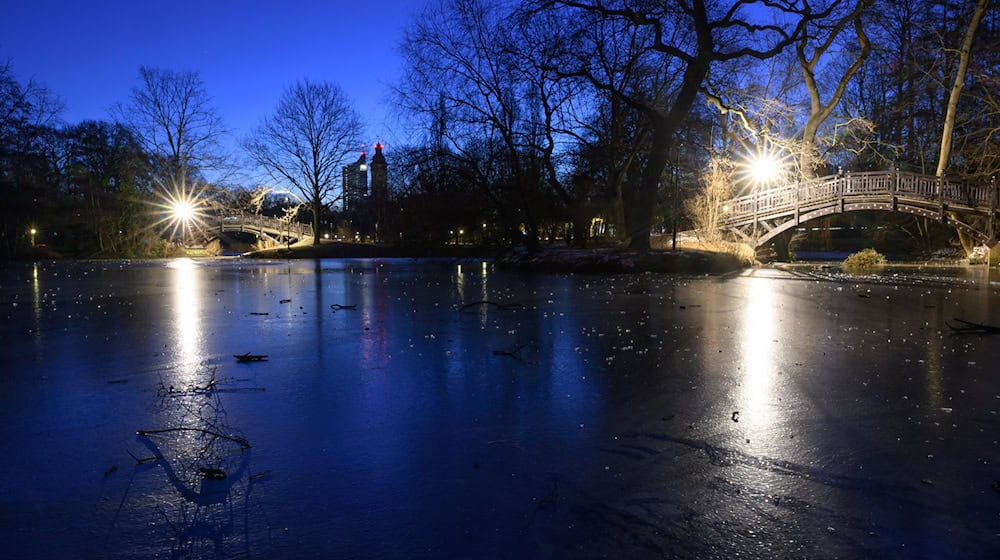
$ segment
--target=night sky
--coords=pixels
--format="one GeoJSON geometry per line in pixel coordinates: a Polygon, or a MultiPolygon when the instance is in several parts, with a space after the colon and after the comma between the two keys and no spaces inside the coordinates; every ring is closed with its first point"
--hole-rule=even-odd
{"type": "MultiPolygon", "coordinates": [[[[385,2],[347,2],[340,0],[259,1],[253,0],[95,0],[83,2],[60,0],[31,0],[5,3],[0,21],[0,61],[11,61],[16,77],[23,83],[32,78],[65,101],[64,120],[71,125],[87,119],[110,119],[108,107],[128,99],[130,89],[138,84],[138,67],[144,65],[178,71],[198,71],[219,112],[236,139],[246,134],[265,115],[272,113],[283,90],[300,78],[338,83],[353,100],[364,120],[367,144],[380,139],[389,146],[403,142],[408,134],[396,121],[389,86],[397,81],[402,67],[397,51],[405,29],[427,0],[392,0],[385,2]]],[[[225,143],[235,147],[235,138],[225,143]]]]}

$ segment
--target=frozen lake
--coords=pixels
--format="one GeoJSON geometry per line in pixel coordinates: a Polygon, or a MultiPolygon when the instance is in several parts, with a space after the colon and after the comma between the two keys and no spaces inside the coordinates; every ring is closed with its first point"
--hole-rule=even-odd
{"type": "Polygon", "coordinates": [[[147,262],[4,263],[0,276],[0,558],[833,558],[996,558],[1000,551],[1000,335],[954,334],[955,318],[1000,327],[1000,277],[979,269],[901,269],[862,279],[815,268],[758,269],[727,277],[538,275],[499,272],[483,262],[178,260],[147,262]],[[234,354],[267,354],[265,362],[237,363],[234,354]]]}

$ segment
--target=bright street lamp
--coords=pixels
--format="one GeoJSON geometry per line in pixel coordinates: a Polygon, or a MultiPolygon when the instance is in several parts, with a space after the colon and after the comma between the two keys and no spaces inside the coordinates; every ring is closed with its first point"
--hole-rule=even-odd
{"type": "Polygon", "coordinates": [[[194,207],[191,201],[182,199],[174,202],[172,206],[171,211],[174,220],[186,226],[192,220],[195,218],[195,212],[194,207]]]}
{"type": "MultiPolygon", "coordinates": [[[[747,172],[753,182],[753,187],[758,193],[767,188],[778,179],[784,172],[783,165],[773,152],[764,147],[760,147],[756,153],[746,164],[747,172]]],[[[758,214],[761,202],[759,196],[755,196],[754,207],[754,237],[757,238],[758,214]]]]}
{"type": "Polygon", "coordinates": [[[771,152],[763,152],[758,154],[749,161],[749,170],[754,182],[758,187],[767,185],[776,179],[781,174],[781,165],[771,152]]]}
{"type": "Polygon", "coordinates": [[[36,247],[36,239],[37,229],[33,227],[30,230],[31,241],[31,245],[33,248],[36,247]]]}
{"type": "Polygon", "coordinates": [[[179,234],[181,242],[186,242],[190,233],[194,228],[196,223],[201,223],[202,217],[201,202],[192,195],[170,196],[164,205],[167,211],[166,221],[172,231],[171,236],[176,238],[179,234]]]}

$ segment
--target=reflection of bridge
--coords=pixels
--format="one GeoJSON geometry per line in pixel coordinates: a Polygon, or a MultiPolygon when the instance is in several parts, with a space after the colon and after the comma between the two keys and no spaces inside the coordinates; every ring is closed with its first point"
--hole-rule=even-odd
{"type": "Polygon", "coordinates": [[[757,247],[762,246],[784,232],[810,220],[837,213],[867,210],[902,212],[935,219],[964,231],[979,242],[992,244],[997,240],[994,225],[998,211],[998,188],[996,182],[981,184],[960,183],[931,176],[910,173],[885,171],[828,176],[759,191],[727,201],[724,206],[720,226],[757,247]]]}
{"type": "Polygon", "coordinates": [[[202,219],[204,232],[208,234],[215,232],[248,232],[271,240],[276,243],[284,243],[293,240],[299,241],[313,237],[312,225],[275,218],[253,214],[241,213],[228,213],[223,215],[213,216],[207,216],[202,219]]]}

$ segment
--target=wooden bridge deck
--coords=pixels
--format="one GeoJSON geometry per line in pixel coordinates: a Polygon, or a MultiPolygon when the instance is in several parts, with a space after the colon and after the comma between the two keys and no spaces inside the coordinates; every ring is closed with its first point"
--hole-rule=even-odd
{"type": "Polygon", "coordinates": [[[885,171],[833,175],[759,191],[726,201],[719,226],[760,247],[779,234],[806,221],[836,213],[864,210],[877,210],[903,212],[936,219],[964,230],[981,242],[995,241],[994,225],[1000,200],[997,183],[993,181],[981,184],[963,183],[915,173],[885,171]]]}

